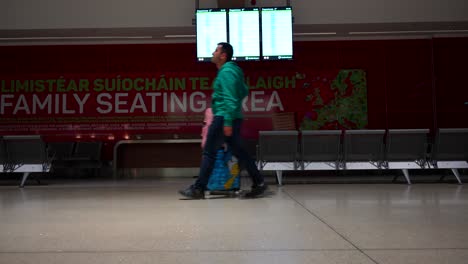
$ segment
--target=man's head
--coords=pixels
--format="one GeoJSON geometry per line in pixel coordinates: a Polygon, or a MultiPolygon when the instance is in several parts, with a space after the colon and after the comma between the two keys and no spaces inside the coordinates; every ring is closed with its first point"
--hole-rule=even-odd
{"type": "Polygon", "coordinates": [[[217,65],[218,67],[222,66],[225,62],[231,61],[233,54],[233,47],[228,43],[224,42],[220,42],[217,46],[215,51],[213,52],[213,56],[211,61],[217,65]]]}

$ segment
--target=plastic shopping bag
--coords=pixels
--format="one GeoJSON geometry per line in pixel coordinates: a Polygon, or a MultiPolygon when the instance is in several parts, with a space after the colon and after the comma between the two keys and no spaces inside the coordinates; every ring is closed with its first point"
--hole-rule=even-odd
{"type": "Polygon", "coordinates": [[[240,170],[237,158],[234,157],[230,151],[226,151],[222,147],[217,153],[215,162],[214,167],[207,186],[209,190],[214,191],[223,191],[240,190],[240,170]]]}

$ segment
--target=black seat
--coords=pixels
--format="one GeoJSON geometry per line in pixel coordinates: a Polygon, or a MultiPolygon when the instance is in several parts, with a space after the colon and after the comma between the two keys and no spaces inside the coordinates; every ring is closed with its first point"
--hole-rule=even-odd
{"type": "Polygon", "coordinates": [[[276,171],[277,179],[279,184],[282,185],[282,170],[295,170],[299,168],[298,153],[298,131],[294,130],[289,130],[287,131],[259,131],[259,143],[257,156],[259,169],[262,170],[272,170],[276,171]]]}
{"type": "Polygon", "coordinates": [[[437,134],[434,148],[434,152],[432,156],[432,161],[468,161],[468,128],[440,128],[437,134]]]}
{"type": "Polygon", "coordinates": [[[341,136],[342,132],[338,130],[315,130],[313,131],[302,131],[301,142],[301,160],[303,169],[309,170],[326,169],[339,169],[342,161],[342,157],[341,136]]]}
{"type": "Polygon", "coordinates": [[[435,168],[446,169],[451,169],[459,184],[462,184],[458,170],[464,168],[468,168],[468,128],[440,128],[437,133],[431,158],[431,163],[435,168]]]}
{"type": "MultiPolygon", "coordinates": [[[[428,160],[428,145],[429,147],[428,137],[429,129],[390,129],[388,132],[385,156],[386,167],[390,169],[401,169],[409,185],[411,182],[408,169],[423,169],[429,167],[428,160]]],[[[397,175],[394,180],[398,177],[397,175]]]]}
{"type": "Polygon", "coordinates": [[[296,163],[298,159],[297,160],[298,146],[298,131],[288,130],[290,131],[259,131],[259,150],[258,154],[259,160],[266,163],[271,162],[289,162],[296,163]]]}
{"type": "Polygon", "coordinates": [[[385,130],[346,130],[344,138],[344,160],[346,169],[379,169],[382,167],[384,158],[384,140],[385,130]]]}
{"type": "Polygon", "coordinates": [[[52,158],[52,167],[56,169],[57,168],[66,168],[71,166],[71,161],[75,142],[49,142],[48,145],[49,156],[53,157],[52,158]]]}
{"type": "Polygon", "coordinates": [[[416,162],[419,166],[423,168],[426,166],[428,150],[428,137],[429,129],[390,129],[388,135],[387,141],[387,145],[386,160],[389,162],[408,161],[412,161],[416,162]]]}
{"type": "Polygon", "coordinates": [[[5,136],[4,139],[5,146],[7,153],[8,159],[8,163],[13,164],[17,167],[26,164],[47,164],[49,160],[48,159],[46,144],[41,138],[40,136],[5,136]]]}
{"type": "Polygon", "coordinates": [[[71,160],[72,160],[72,167],[80,169],[92,169],[94,174],[98,171],[96,170],[102,168],[101,156],[102,142],[76,142],[75,145],[71,160]]]}
{"type": "Polygon", "coordinates": [[[23,178],[19,187],[23,187],[28,177],[31,172],[48,172],[50,168],[50,162],[47,151],[46,144],[39,135],[16,135],[12,136],[4,136],[4,141],[7,157],[7,172],[23,172],[23,178]]]}

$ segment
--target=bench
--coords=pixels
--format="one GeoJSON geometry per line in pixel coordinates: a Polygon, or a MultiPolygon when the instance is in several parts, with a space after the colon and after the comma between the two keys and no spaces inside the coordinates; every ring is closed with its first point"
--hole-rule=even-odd
{"type": "MultiPolygon", "coordinates": [[[[345,130],[341,131],[333,130],[301,131],[259,131],[258,159],[257,163],[260,170],[271,170],[276,171],[278,183],[282,185],[282,170],[288,170],[292,171],[299,170],[382,170],[397,169],[402,171],[407,183],[411,184],[409,169],[451,169],[459,184],[463,184],[459,176],[458,169],[468,168],[468,129],[439,129],[436,138],[436,142],[432,142],[429,136],[430,129],[392,129],[388,130],[345,130]]],[[[398,175],[394,177],[393,182],[397,179],[398,175]]]]}
{"type": "Polygon", "coordinates": [[[48,148],[49,154],[52,158],[52,166],[53,170],[62,168],[75,169],[93,169],[94,172],[102,167],[101,156],[102,142],[80,142],[48,142],[48,148]]]}
{"type": "Polygon", "coordinates": [[[49,158],[46,144],[39,135],[9,135],[3,137],[0,143],[0,160],[2,164],[2,172],[9,173],[24,173],[20,185],[21,189],[25,184],[27,179],[32,172],[48,172],[50,169],[50,160],[49,158]]]}

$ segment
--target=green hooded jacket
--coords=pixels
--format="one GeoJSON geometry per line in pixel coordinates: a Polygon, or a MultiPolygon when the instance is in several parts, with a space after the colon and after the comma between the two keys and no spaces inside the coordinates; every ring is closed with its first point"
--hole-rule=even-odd
{"type": "Polygon", "coordinates": [[[222,65],[218,72],[213,84],[213,89],[211,106],[213,111],[214,116],[224,116],[224,126],[232,126],[232,122],[234,119],[243,118],[242,111],[242,101],[248,94],[248,88],[244,80],[244,75],[242,70],[235,62],[229,61],[222,65]]]}

